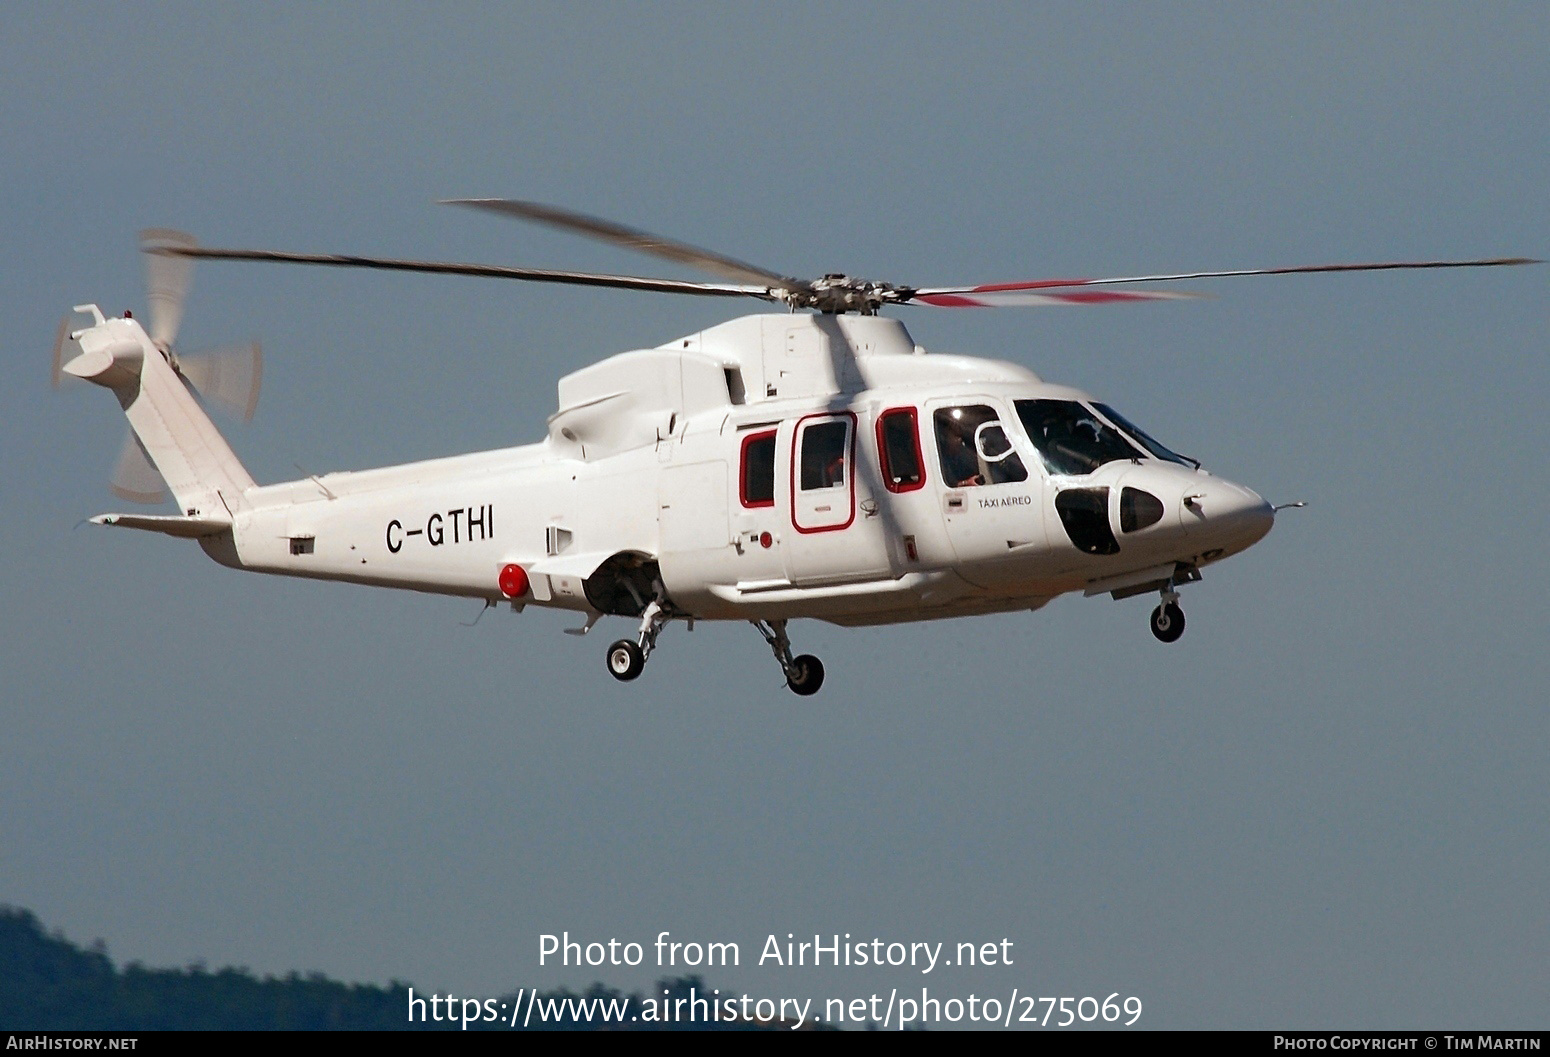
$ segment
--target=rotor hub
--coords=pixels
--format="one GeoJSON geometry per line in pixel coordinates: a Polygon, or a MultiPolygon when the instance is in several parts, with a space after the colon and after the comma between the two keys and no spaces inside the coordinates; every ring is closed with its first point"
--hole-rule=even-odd
{"type": "Polygon", "coordinates": [[[835,273],[807,282],[804,289],[786,291],[782,299],[795,308],[812,308],[826,314],[841,314],[854,312],[864,315],[874,315],[882,305],[906,301],[913,295],[913,291],[886,283],[872,281],[835,273]]]}

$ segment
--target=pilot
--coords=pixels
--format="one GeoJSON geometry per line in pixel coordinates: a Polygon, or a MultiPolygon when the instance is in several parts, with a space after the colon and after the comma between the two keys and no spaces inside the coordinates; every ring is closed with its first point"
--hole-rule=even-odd
{"type": "Polygon", "coordinates": [[[981,472],[978,458],[962,423],[952,419],[939,420],[942,426],[940,433],[941,451],[944,477],[951,487],[967,487],[985,484],[985,479],[981,472]]]}

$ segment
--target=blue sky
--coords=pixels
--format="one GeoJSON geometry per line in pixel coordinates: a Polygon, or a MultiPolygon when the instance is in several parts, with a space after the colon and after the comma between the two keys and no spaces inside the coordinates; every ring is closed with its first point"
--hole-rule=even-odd
{"type": "MultiPolygon", "coordinates": [[[[466,602],[232,574],[181,542],[72,525],[121,504],[104,487],[124,426],[111,400],[87,387],[49,393],[47,351],[60,315],[85,300],[115,312],[145,304],[137,230],[170,225],[217,244],[671,274],[619,251],[434,203],[444,197],[526,197],[625,221],[799,276],[835,271],[919,284],[1439,256],[1550,255],[1550,12],[1542,5],[642,5],[334,5],[318,8],[31,4],[10,8],[0,50],[1,223],[12,262],[0,275],[9,383],[0,393],[0,586],[0,897],[128,960],[310,970],[490,996],[521,985],[648,984],[653,971],[540,968],[538,935],[739,940],[745,966],[708,975],[723,990],[843,997],[922,982],[900,970],[763,970],[746,964],[769,932],[1015,942],[1017,965],[929,979],[934,991],[1140,995],[1148,1026],[1544,1025],[1547,717],[1547,268],[1215,281],[1208,301],[1088,310],[898,312],[928,349],[1007,358],[1102,396],[1163,441],[1278,502],[1309,499],[1261,544],[1183,592],[1190,633],[1169,649],[1146,633],[1148,601],[1060,600],[1041,612],[876,630],[793,627],[830,673],[821,696],[796,700],[749,627],[674,628],[639,683],[619,687],[602,670],[603,635],[575,641],[554,614],[487,615],[466,602]]],[[[260,481],[535,441],[566,371],[729,318],[736,305],[629,293],[229,264],[199,267],[180,339],[185,348],[261,338],[267,370],[258,420],[227,435],[260,481]]]]}

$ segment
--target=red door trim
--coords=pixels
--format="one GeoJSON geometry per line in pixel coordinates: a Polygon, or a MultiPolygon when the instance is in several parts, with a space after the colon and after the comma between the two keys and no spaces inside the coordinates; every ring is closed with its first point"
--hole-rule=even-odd
{"type": "Polygon", "coordinates": [[[816,413],[800,417],[793,428],[790,473],[790,518],[792,526],[798,533],[807,534],[844,530],[854,523],[856,506],[855,497],[857,415],[851,411],[816,413]],[[797,481],[799,462],[798,445],[802,435],[803,424],[814,419],[833,419],[850,418],[849,451],[847,457],[847,487],[849,507],[849,517],[841,524],[813,527],[804,527],[797,522],[797,481]]]}

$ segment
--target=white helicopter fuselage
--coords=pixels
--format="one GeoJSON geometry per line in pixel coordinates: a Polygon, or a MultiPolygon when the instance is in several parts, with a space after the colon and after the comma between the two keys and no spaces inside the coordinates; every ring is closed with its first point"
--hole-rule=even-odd
{"type": "MultiPolygon", "coordinates": [[[[807,616],[846,625],[887,623],[1039,607],[1063,592],[1138,594],[1195,579],[1201,566],[1243,550],[1270,530],[1271,508],[1251,491],[1131,444],[1127,454],[1080,474],[1052,472],[1051,456],[1032,441],[1018,406],[1071,407],[1102,430],[1091,398],[1006,362],[922,353],[897,320],[872,316],[784,314],[744,317],[658,348],[620,354],[561,379],[560,406],[543,441],[520,447],[218,492],[217,512],[190,506],[179,519],[104,515],[105,522],[195,536],[217,562],[248,570],[575,610],[588,616],[639,616],[658,593],[673,615],[686,618],[771,621],[807,616]],[[949,453],[957,415],[976,427],[949,453]]],[[[158,469],[167,460],[141,431],[158,469]]]]}
{"type": "Polygon", "coordinates": [[[920,287],[832,274],[807,280],[550,204],[488,197],[451,203],[535,223],[693,268],[714,282],[394,258],[201,247],[189,234],[156,228],[141,233],[150,282],[150,331],[85,304],[96,324],[71,334],[81,353],[64,363],[65,323],[55,341],[54,368],[112,389],[126,413],[135,439],[121,454],[114,490],[127,499],[155,498],[163,481],[181,510],[177,516],[102,514],[91,521],[196,539],[213,559],[239,569],[576,611],[585,616],[582,635],[606,614],[639,619],[637,634],[607,648],[607,670],[621,682],[639,677],[661,631],[676,620],[750,620],[766,640],[794,693],[814,694],[825,678],[819,658],[794,654],[785,626],[795,617],[861,626],[1035,608],[1068,591],[1121,598],[1157,591],[1150,630],[1162,642],[1176,642],[1185,628],[1176,588],[1201,578],[1200,568],[1251,547],[1271,529],[1276,510],[1251,490],[1216,477],[1163,446],[1107,405],[1004,361],[924,353],[898,321],[875,313],[906,304],[951,309],[1176,301],[1197,295],[1145,285],[1240,276],[1514,266],[1535,262],[1526,257],[1357,263],[920,287]],[[172,351],[194,259],[259,261],[486,277],[783,303],[790,313],[745,316],[657,347],[623,353],[563,377],[546,439],[526,446],[260,487],[201,408],[194,392],[251,417],[261,372],[260,351],[196,361],[172,351]]]}

